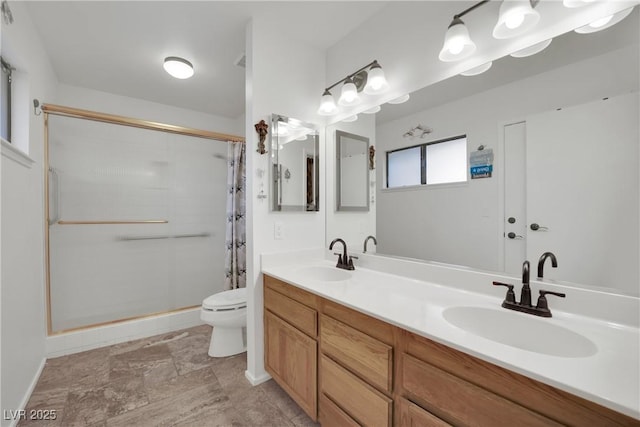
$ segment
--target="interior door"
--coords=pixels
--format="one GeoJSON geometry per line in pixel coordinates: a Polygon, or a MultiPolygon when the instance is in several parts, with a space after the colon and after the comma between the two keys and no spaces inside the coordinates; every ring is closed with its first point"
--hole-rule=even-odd
{"type": "Polygon", "coordinates": [[[504,162],[505,184],[504,235],[504,246],[505,272],[516,275],[521,272],[523,262],[526,258],[526,236],[527,232],[526,205],[526,178],[525,174],[526,164],[525,154],[526,150],[526,122],[519,122],[504,126],[504,162]]]}
{"type": "Polygon", "coordinates": [[[638,265],[639,253],[639,206],[638,93],[633,93],[527,117],[526,135],[527,213],[528,224],[526,238],[528,256],[535,262],[544,251],[552,251],[558,258],[558,269],[545,269],[545,277],[598,286],[607,286],[611,283],[637,291],[639,279],[638,265]]]}

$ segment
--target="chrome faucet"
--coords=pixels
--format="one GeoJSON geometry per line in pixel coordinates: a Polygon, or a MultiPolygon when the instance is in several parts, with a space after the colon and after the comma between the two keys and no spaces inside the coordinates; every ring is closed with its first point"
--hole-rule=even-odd
{"type": "Polygon", "coordinates": [[[367,251],[367,244],[369,240],[373,240],[374,243],[377,247],[377,241],[375,237],[371,235],[369,235],[369,236],[365,238],[364,243],[363,253],[366,253],[367,251]]]}
{"type": "Polygon", "coordinates": [[[557,268],[557,260],[555,255],[551,252],[546,252],[541,255],[538,264],[537,278],[543,278],[543,276],[544,264],[547,258],[551,259],[552,266],[553,268],[557,268]]]}
{"type": "Polygon", "coordinates": [[[352,256],[348,256],[347,250],[347,246],[343,239],[337,238],[330,243],[329,250],[333,250],[334,243],[341,243],[343,247],[343,254],[335,253],[333,254],[338,255],[338,261],[335,267],[348,270],[354,270],[355,268],[353,264],[352,256]]]}
{"type": "Polygon", "coordinates": [[[567,296],[563,293],[540,290],[536,306],[531,306],[531,292],[529,283],[530,273],[530,264],[528,260],[523,263],[522,280],[522,284],[520,303],[515,300],[514,285],[502,283],[494,281],[492,285],[499,286],[504,286],[508,288],[506,296],[501,306],[508,309],[544,317],[552,317],[551,311],[549,310],[546,295],[554,295],[563,298],[567,296]]]}

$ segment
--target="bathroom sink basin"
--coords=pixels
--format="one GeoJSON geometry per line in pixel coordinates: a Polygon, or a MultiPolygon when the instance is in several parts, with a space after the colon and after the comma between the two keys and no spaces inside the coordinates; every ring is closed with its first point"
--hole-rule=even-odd
{"type": "Polygon", "coordinates": [[[588,357],[594,355],[597,351],[596,345],[589,339],[564,327],[553,324],[553,320],[549,320],[499,309],[464,306],[446,308],[442,313],[446,321],[455,326],[471,333],[493,341],[532,352],[561,357],[574,358],[588,357]]]}
{"type": "Polygon", "coordinates": [[[319,266],[310,266],[297,269],[297,273],[301,275],[305,278],[320,281],[332,282],[337,281],[342,281],[350,279],[352,275],[350,271],[339,269],[337,267],[319,266]]]}

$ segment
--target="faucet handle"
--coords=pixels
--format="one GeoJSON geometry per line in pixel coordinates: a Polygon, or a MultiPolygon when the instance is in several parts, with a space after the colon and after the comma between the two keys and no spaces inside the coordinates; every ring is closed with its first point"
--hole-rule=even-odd
{"type": "Polygon", "coordinates": [[[495,281],[494,281],[492,282],[494,286],[504,286],[508,288],[508,290],[505,298],[505,302],[515,304],[516,302],[515,298],[515,294],[513,290],[515,285],[503,283],[495,281]]]}
{"type": "Polygon", "coordinates": [[[564,298],[566,297],[566,294],[562,293],[543,290],[540,290],[539,293],[540,295],[537,302],[536,308],[539,309],[544,310],[548,310],[548,303],[546,297],[547,293],[548,294],[564,298]]]}
{"type": "Polygon", "coordinates": [[[337,266],[339,266],[343,265],[343,263],[342,254],[338,253],[334,253],[334,255],[338,255],[338,261],[337,266]]]}

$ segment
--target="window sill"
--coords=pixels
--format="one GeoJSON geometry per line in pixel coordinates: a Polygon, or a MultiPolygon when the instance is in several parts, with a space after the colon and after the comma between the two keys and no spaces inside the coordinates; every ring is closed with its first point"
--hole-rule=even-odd
{"type": "Polygon", "coordinates": [[[1,150],[2,156],[6,157],[11,160],[27,168],[31,168],[35,161],[30,157],[22,151],[14,146],[3,138],[0,138],[1,144],[1,150]]]}
{"type": "Polygon", "coordinates": [[[430,184],[425,184],[405,186],[388,188],[382,188],[379,190],[383,193],[387,192],[391,193],[393,192],[412,191],[429,190],[442,189],[464,187],[468,186],[469,180],[465,181],[452,183],[430,184]]]}

